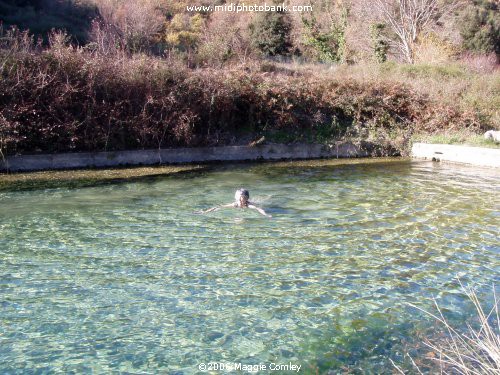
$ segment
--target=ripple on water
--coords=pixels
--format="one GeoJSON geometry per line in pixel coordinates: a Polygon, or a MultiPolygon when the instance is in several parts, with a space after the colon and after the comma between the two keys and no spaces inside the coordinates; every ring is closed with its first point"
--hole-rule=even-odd
{"type": "Polygon", "coordinates": [[[403,162],[342,165],[324,162],[311,165],[287,163],[225,167],[208,173],[167,177],[162,179],[84,188],[0,192],[0,327],[0,367],[3,372],[29,370],[71,372],[166,372],[195,373],[199,362],[218,361],[244,361],[251,364],[272,361],[290,361],[324,368],[360,367],[376,373],[405,342],[410,342],[419,320],[426,321],[406,305],[408,301],[429,308],[435,296],[447,311],[465,317],[466,303],[455,277],[478,286],[485,293],[492,282],[498,282],[500,267],[497,234],[499,225],[498,174],[470,168],[403,162]],[[274,215],[272,221],[250,211],[227,209],[202,216],[192,212],[231,201],[236,187],[248,186],[252,198],[274,215]]]}

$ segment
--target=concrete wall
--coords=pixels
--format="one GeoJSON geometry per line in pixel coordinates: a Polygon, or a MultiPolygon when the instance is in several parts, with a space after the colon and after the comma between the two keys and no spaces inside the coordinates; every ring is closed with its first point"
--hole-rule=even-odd
{"type": "Polygon", "coordinates": [[[345,158],[369,156],[366,152],[354,145],[346,143],[331,146],[314,144],[300,145],[261,145],[253,147],[247,146],[235,146],[149,150],[110,152],[52,154],[9,156],[4,160],[0,160],[0,171],[26,171],[104,167],[115,167],[129,165],[145,165],[191,163],[214,161],[278,160],[283,159],[345,158]]]}
{"type": "Polygon", "coordinates": [[[500,167],[500,149],[463,146],[440,144],[434,144],[414,143],[412,149],[412,157],[422,159],[469,164],[485,167],[500,167]]]}

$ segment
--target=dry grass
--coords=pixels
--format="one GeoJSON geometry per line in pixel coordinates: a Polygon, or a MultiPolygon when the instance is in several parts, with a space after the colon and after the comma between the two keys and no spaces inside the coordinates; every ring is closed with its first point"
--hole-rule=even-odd
{"type": "Polygon", "coordinates": [[[304,64],[297,62],[278,64],[283,68],[287,67],[292,70],[303,74],[312,73],[337,79],[349,79],[376,84],[403,84],[411,88],[415,92],[429,97],[437,107],[452,107],[472,116],[477,116],[479,121],[486,127],[500,130],[500,68],[492,68],[490,63],[488,69],[476,69],[465,62],[461,64],[457,62],[444,65],[436,64],[421,64],[409,65],[390,62],[382,64],[368,63],[352,65],[304,64]]]}
{"type": "Polygon", "coordinates": [[[438,134],[444,132],[465,131],[476,135],[492,128],[500,128],[498,110],[500,73],[481,74],[469,72],[457,66],[413,66],[389,64],[344,66],[308,65],[252,61],[248,63],[220,68],[188,69],[176,60],[130,53],[119,48],[110,54],[97,49],[68,46],[65,35],[57,33],[51,35],[49,49],[34,44],[27,34],[11,32],[0,39],[0,148],[4,154],[41,152],[98,151],[168,147],[242,144],[264,136],[272,142],[331,142],[337,140],[350,140],[380,145],[389,153],[407,151],[412,134],[438,134]]]}
{"type": "Polygon", "coordinates": [[[491,139],[485,139],[483,135],[472,132],[465,129],[463,130],[430,134],[424,133],[414,134],[412,140],[414,142],[418,142],[436,144],[452,144],[476,147],[496,148],[500,148],[500,142],[497,142],[491,139]]]}
{"type": "MultiPolygon", "coordinates": [[[[485,310],[474,289],[465,286],[460,283],[462,289],[475,308],[476,313],[474,322],[467,323],[467,329],[455,328],[448,322],[439,306],[435,300],[436,313],[432,313],[412,304],[409,305],[435,319],[445,330],[446,336],[435,341],[431,339],[424,340],[424,344],[435,353],[432,358],[437,368],[433,371],[443,374],[486,375],[498,375],[500,371],[500,325],[499,302],[493,285],[493,308],[485,310]]],[[[404,373],[397,365],[393,363],[395,367],[400,373],[404,373]]],[[[418,372],[422,373],[418,366],[412,361],[418,372]]]]}
{"type": "Polygon", "coordinates": [[[447,65],[400,65],[392,63],[387,63],[380,65],[362,65],[342,67],[334,71],[336,75],[352,78],[380,82],[391,82],[404,83],[420,94],[427,95],[438,105],[458,107],[457,108],[464,112],[476,113],[484,123],[493,128],[500,129],[500,69],[484,73],[476,72],[456,63],[447,65]]]}

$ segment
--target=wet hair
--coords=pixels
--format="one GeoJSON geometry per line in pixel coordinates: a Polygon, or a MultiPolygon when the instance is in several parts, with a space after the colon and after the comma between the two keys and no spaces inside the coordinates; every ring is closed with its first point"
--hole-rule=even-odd
{"type": "Polygon", "coordinates": [[[246,197],[247,200],[249,200],[249,191],[245,189],[238,189],[235,194],[235,198],[236,202],[238,202],[240,201],[240,197],[242,196],[246,197]]]}

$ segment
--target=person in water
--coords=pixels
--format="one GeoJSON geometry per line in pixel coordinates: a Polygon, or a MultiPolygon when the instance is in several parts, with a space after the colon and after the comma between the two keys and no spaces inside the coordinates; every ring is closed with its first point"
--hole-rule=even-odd
{"type": "Polygon", "coordinates": [[[206,213],[216,211],[222,208],[248,208],[257,210],[261,214],[268,217],[273,217],[268,214],[261,208],[257,206],[253,203],[249,201],[249,191],[245,189],[238,189],[235,194],[235,202],[211,208],[201,212],[206,213]]]}

